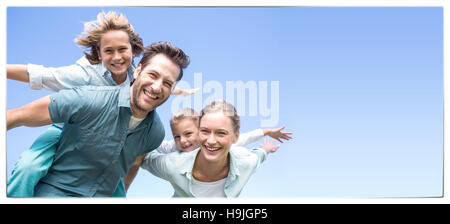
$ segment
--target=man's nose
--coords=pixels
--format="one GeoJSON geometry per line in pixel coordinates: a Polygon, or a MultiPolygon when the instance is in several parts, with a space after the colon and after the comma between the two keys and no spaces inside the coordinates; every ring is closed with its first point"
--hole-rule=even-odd
{"type": "Polygon", "coordinates": [[[162,80],[160,79],[156,79],[158,80],[154,80],[152,85],[151,85],[154,92],[156,93],[160,93],[162,90],[162,80]]]}

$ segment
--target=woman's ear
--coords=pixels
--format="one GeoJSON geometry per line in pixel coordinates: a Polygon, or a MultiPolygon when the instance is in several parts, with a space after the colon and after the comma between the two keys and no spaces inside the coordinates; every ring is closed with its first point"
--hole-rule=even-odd
{"type": "Polygon", "coordinates": [[[234,135],[233,144],[234,144],[238,141],[240,133],[239,135],[239,132],[235,132],[234,135]]]}

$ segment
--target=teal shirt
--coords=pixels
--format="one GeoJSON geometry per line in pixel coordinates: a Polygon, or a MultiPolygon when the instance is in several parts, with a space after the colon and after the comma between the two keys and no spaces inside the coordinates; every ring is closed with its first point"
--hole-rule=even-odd
{"type": "MultiPolygon", "coordinates": [[[[160,153],[156,150],[147,154],[141,167],[149,171],[155,175],[170,182],[175,190],[175,197],[197,197],[192,191],[192,172],[196,156],[200,150],[200,147],[190,152],[175,152],[167,154],[160,153]]],[[[240,193],[251,176],[261,163],[266,159],[267,155],[265,151],[261,149],[254,149],[249,151],[245,148],[236,146],[232,146],[229,152],[230,160],[230,167],[224,189],[225,197],[238,197],[240,193]]]]}
{"type": "Polygon", "coordinates": [[[49,110],[52,121],[65,123],[58,147],[55,156],[54,161],[47,174],[38,184],[35,196],[69,196],[104,197],[111,196],[116,188],[121,177],[125,175],[137,157],[151,151],[160,145],[164,137],[164,128],[156,111],[152,111],[133,131],[128,132],[129,121],[132,114],[130,104],[130,86],[116,87],[105,87],[85,86],[67,90],[63,90],[50,96],[51,102],[49,106],[49,110]]]}

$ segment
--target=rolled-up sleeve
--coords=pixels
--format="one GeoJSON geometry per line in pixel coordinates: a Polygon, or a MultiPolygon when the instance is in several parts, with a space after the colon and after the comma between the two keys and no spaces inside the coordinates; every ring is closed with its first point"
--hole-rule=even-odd
{"type": "Polygon", "coordinates": [[[64,89],[68,89],[72,88],[76,86],[89,85],[90,79],[85,70],[80,66],[76,64],[73,65],[54,68],[55,67],[45,67],[41,65],[27,64],[27,69],[29,76],[29,80],[30,88],[38,90],[43,88],[52,91],[56,92],[64,89]]]}
{"type": "Polygon", "coordinates": [[[238,141],[234,144],[237,146],[245,146],[249,144],[257,141],[263,138],[264,137],[264,133],[262,129],[255,129],[255,130],[245,133],[241,134],[238,139],[238,141]]]}
{"type": "Polygon", "coordinates": [[[267,157],[267,154],[263,149],[259,148],[254,148],[256,149],[252,149],[251,152],[257,155],[258,158],[256,167],[258,167],[261,163],[265,161],[267,157]]]}
{"type": "Polygon", "coordinates": [[[159,147],[155,149],[159,152],[164,154],[168,154],[169,153],[178,151],[177,147],[174,140],[171,140],[167,141],[163,141],[159,147]]]}

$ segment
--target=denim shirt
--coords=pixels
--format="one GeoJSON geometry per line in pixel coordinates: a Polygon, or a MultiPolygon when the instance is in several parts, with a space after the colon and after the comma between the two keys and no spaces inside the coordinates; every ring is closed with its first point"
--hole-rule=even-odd
{"type": "MultiPolygon", "coordinates": [[[[92,85],[95,86],[115,86],[117,85],[112,78],[111,73],[102,63],[91,65],[85,56],[77,61],[74,65],[59,67],[45,67],[41,65],[29,64],[27,66],[27,70],[29,74],[29,78],[30,88],[38,90],[44,88],[48,90],[56,92],[63,89],[69,89],[78,86],[92,85]]],[[[128,80],[133,80],[133,75],[135,68],[132,64],[127,70],[127,74],[128,80]]]]}
{"type": "Polygon", "coordinates": [[[164,137],[164,128],[156,111],[152,111],[133,131],[128,132],[129,121],[132,114],[130,103],[130,86],[114,87],[83,86],[68,90],[63,90],[50,96],[51,102],[49,106],[50,116],[53,122],[61,122],[65,123],[53,163],[48,172],[38,185],[43,183],[52,186],[39,190],[43,194],[35,196],[43,196],[62,195],[67,196],[104,197],[112,195],[121,177],[125,175],[137,157],[151,151],[160,145],[164,137]]]}
{"type": "MultiPolygon", "coordinates": [[[[166,155],[155,150],[147,154],[141,167],[149,171],[155,175],[170,182],[172,185],[175,191],[174,197],[197,197],[192,191],[192,173],[196,157],[200,150],[200,147],[190,152],[173,152],[166,155]]],[[[266,158],[267,154],[264,150],[257,148],[250,151],[243,147],[236,146],[232,146],[229,152],[230,160],[230,167],[224,189],[225,197],[238,197],[243,188],[253,173],[266,158]]]]}

